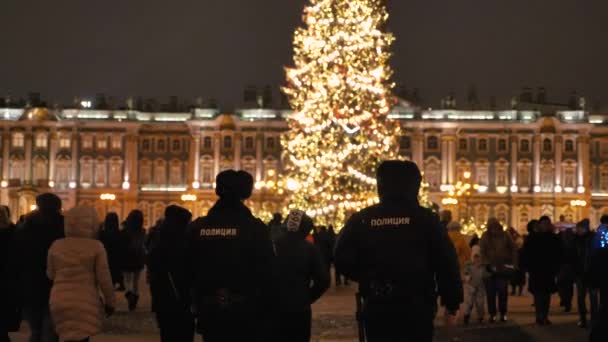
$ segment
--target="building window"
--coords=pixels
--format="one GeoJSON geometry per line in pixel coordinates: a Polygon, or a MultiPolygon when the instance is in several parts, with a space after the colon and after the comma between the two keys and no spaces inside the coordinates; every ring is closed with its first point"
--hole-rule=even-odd
{"type": "Polygon", "coordinates": [[[121,149],[122,147],[122,140],[121,136],[113,136],[111,139],[112,149],[117,150],[121,149]]]}
{"type": "Polygon", "coordinates": [[[97,187],[101,187],[105,186],[107,182],[106,179],[106,168],[107,170],[106,161],[101,158],[96,160],[95,165],[95,184],[97,187]]]}
{"type": "Polygon", "coordinates": [[[70,180],[71,173],[71,169],[70,160],[65,157],[60,157],[56,162],[55,182],[59,185],[63,185],[67,184],[70,180]]]}
{"type": "Polygon", "coordinates": [[[427,138],[427,150],[438,150],[439,146],[438,139],[436,136],[431,136],[427,138]]]}
{"type": "Polygon", "coordinates": [[[14,180],[19,180],[23,181],[25,174],[25,163],[23,159],[16,157],[10,158],[9,179],[14,180]]]}
{"type": "Polygon", "coordinates": [[[61,137],[59,141],[60,148],[65,149],[69,149],[71,145],[71,139],[68,137],[61,137]]]}
{"type": "Polygon", "coordinates": [[[440,186],[440,171],[439,162],[435,159],[431,159],[425,162],[424,176],[429,185],[429,190],[438,190],[440,186]]]}
{"type": "Polygon", "coordinates": [[[266,139],[266,145],[268,149],[274,149],[275,147],[275,138],[271,137],[270,137],[266,139]]]}
{"type": "Polygon", "coordinates": [[[481,152],[486,152],[488,149],[488,143],[487,139],[483,138],[478,140],[478,150],[481,152]]]}
{"type": "Polygon", "coordinates": [[[206,184],[208,185],[213,183],[214,181],[214,168],[213,161],[211,158],[207,157],[208,158],[203,158],[201,161],[201,182],[202,184],[206,184]]]}
{"type": "Polygon", "coordinates": [[[161,152],[162,153],[166,151],[166,143],[165,139],[161,139],[157,140],[157,152],[161,152]]]}
{"type": "Polygon", "coordinates": [[[476,182],[480,185],[487,186],[489,185],[489,172],[488,165],[484,163],[485,164],[478,165],[476,169],[476,174],[477,178],[476,182]]]}
{"type": "Polygon", "coordinates": [[[97,149],[101,150],[105,150],[107,147],[107,138],[102,136],[103,137],[98,137],[97,141],[97,149]]]}
{"type": "Polygon", "coordinates": [[[179,185],[183,184],[182,179],[182,163],[178,160],[173,160],[172,162],[171,160],[169,179],[171,185],[179,185]]]}
{"type": "Polygon", "coordinates": [[[519,186],[522,188],[529,188],[530,186],[530,166],[527,162],[519,166],[518,178],[519,186]]]}
{"type": "Polygon", "coordinates": [[[164,186],[166,183],[166,174],[167,176],[166,162],[163,160],[157,160],[154,167],[154,183],[159,186],[164,186]]]}
{"type": "Polygon", "coordinates": [[[24,134],[20,132],[15,132],[17,133],[13,133],[12,140],[12,147],[17,148],[23,148],[24,146],[24,134]]]}
{"type": "Polygon", "coordinates": [[[152,169],[151,168],[150,161],[145,159],[141,160],[139,168],[139,181],[141,185],[148,185],[152,183],[151,174],[152,169]]]}
{"type": "Polygon", "coordinates": [[[456,173],[457,181],[464,182],[470,181],[470,178],[466,179],[464,175],[468,172],[470,174],[471,170],[469,162],[465,160],[462,160],[457,163],[456,169],[456,173]]]}
{"type": "Polygon", "coordinates": [[[150,152],[150,140],[148,139],[144,139],[142,142],[142,151],[145,152],[150,152]]]}
{"type": "Polygon", "coordinates": [[[564,188],[568,188],[570,192],[571,190],[572,192],[575,187],[576,182],[575,179],[576,166],[575,164],[571,162],[567,162],[563,167],[563,184],[564,188]]]}
{"type": "Polygon", "coordinates": [[[501,152],[506,152],[507,150],[507,143],[506,139],[499,139],[498,142],[498,151],[501,152]]]}
{"type": "Polygon", "coordinates": [[[552,163],[548,161],[544,161],[541,165],[540,171],[541,175],[540,176],[541,184],[540,184],[542,192],[553,192],[554,186],[554,168],[552,163]]]}
{"type": "Polygon", "coordinates": [[[36,135],[35,144],[36,148],[46,149],[47,147],[47,138],[46,134],[38,134],[36,135]]]}
{"type": "Polygon", "coordinates": [[[115,187],[117,187],[121,185],[122,175],[122,160],[115,158],[110,161],[109,180],[110,186],[115,187]]]}
{"type": "Polygon", "coordinates": [[[245,140],[245,149],[250,150],[254,148],[254,144],[253,137],[246,137],[245,140]]]}
{"type": "Polygon", "coordinates": [[[400,149],[405,150],[410,150],[411,148],[411,138],[408,136],[401,136],[400,141],[400,149]]]}
{"type": "Polygon", "coordinates": [[[231,149],[232,147],[232,137],[230,136],[225,136],[223,139],[223,145],[225,149],[231,149]]]}
{"type": "Polygon", "coordinates": [[[603,192],[607,192],[608,190],[608,165],[603,165],[600,170],[600,174],[599,185],[601,191],[603,192]]]}
{"type": "Polygon", "coordinates": [[[502,162],[496,165],[496,186],[499,187],[507,187],[508,185],[508,177],[507,164],[503,162],[502,162]]]}
{"type": "Polygon", "coordinates": [[[92,136],[83,136],[82,139],[82,148],[85,149],[91,149],[93,145],[93,141],[92,136]]]}
{"type": "Polygon", "coordinates": [[[250,157],[246,157],[245,159],[244,157],[243,163],[242,170],[247,172],[255,178],[256,174],[256,164],[255,159],[250,157]]]}
{"type": "Polygon", "coordinates": [[[174,139],[172,142],[172,152],[180,152],[181,148],[181,141],[178,139],[174,139]]]}
{"type": "Polygon", "coordinates": [[[527,153],[530,152],[530,145],[529,140],[525,139],[520,141],[520,151],[523,152],[527,153]]]}
{"type": "Polygon", "coordinates": [[[468,148],[468,142],[466,138],[463,138],[459,139],[459,150],[462,151],[466,151],[468,148]]]}
{"type": "Polygon", "coordinates": [[[573,140],[569,139],[565,141],[565,152],[574,152],[574,144],[573,140]]]}
{"type": "Polygon", "coordinates": [[[212,141],[211,137],[210,137],[206,136],[208,137],[204,137],[203,142],[203,148],[206,149],[211,149],[212,147],[212,141]]]}
{"type": "Polygon", "coordinates": [[[39,157],[35,157],[33,161],[33,180],[39,182],[47,179],[48,175],[47,167],[47,163],[46,159],[39,157]]]}
{"type": "Polygon", "coordinates": [[[88,187],[92,184],[93,178],[93,163],[91,159],[87,157],[81,160],[80,165],[80,171],[81,185],[84,187],[88,187]]]}
{"type": "Polygon", "coordinates": [[[549,138],[545,138],[543,141],[543,151],[546,152],[551,152],[552,150],[552,143],[550,139],[549,138]]]}

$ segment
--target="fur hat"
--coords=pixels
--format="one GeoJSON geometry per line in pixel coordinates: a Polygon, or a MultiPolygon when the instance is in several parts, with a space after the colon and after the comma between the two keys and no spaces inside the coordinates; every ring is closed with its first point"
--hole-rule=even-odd
{"type": "Polygon", "coordinates": [[[390,160],[382,162],[378,168],[377,173],[378,194],[381,200],[393,200],[398,199],[417,200],[418,195],[422,178],[421,174],[416,164],[410,161],[390,160]]]}

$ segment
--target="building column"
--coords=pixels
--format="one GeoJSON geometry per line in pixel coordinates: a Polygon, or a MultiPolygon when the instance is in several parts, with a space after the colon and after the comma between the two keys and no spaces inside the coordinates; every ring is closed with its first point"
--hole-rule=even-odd
{"type": "MultiPolygon", "coordinates": [[[[4,131],[2,137],[2,146],[3,150],[2,159],[2,182],[8,182],[10,176],[10,172],[9,168],[10,166],[10,131],[4,131]]],[[[9,205],[9,198],[8,183],[6,187],[1,187],[0,194],[0,202],[5,205],[9,205]]],[[[14,217],[16,212],[12,211],[14,217]]]]}
{"type": "Polygon", "coordinates": [[[58,138],[57,134],[54,130],[50,135],[49,161],[49,172],[48,177],[49,181],[50,181],[54,182],[55,174],[56,162],[56,158],[58,146],[58,138]]]}
{"type": "Polygon", "coordinates": [[[418,166],[420,170],[424,170],[424,159],[423,148],[424,138],[423,134],[416,132],[415,132],[413,136],[412,145],[412,159],[418,166]]]}
{"type": "Polygon", "coordinates": [[[128,132],[125,138],[126,147],[125,150],[125,162],[126,160],[124,171],[123,181],[129,183],[129,189],[138,187],[138,137],[137,132],[128,132]]]}
{"type": "Polygon", "coordinates": [[[213,137],[214,158],[214,178],[219,173],[220,167],[220,148],[221,138],[219,133],[215,133],[213,137]]]}
{"type": "Polygon", "coordinates": [[[562,188],[561,184],[562,156],[562,137],[559,135],[555,135],[554,139],[555,159],[555,192],[561,192],[563,188],[562,188]]]}
{"type": "Polygon", "coordinates": [[[2,137],[3,138],[2,143],[3,150],[2,171],[2,176],[3,174],[2,180],[4,181],[8,181],[10,176],[10,140],[11,136],[10,135],[10,131],[5,131],[2,137]]]}
{"type": "Polygon", "coordinates": [[[242,137],[241,133],[237,132],[235,132],[234,137],[234,166],[235,170],[240,170],[241,168],[242,143],[242,137]]]}
{"type": "Polygon", "coordinates": [[[534,172],[533,191],[536,192],[540,192],[540,169],[541,157],[540,159],[541,151],[541,137],[542,136],[538,135],[533,137],[533,167],[534,172]]]}
{"type": "Polygon", "coordinates": [[[26,184],[32,184],[32,141],[33,137],[32,133],[29,131],[24,133],[25,143],[25,175],[24,179],[26,184]]]}
{"type": "Polygon", "coordinates": [[[589,173],[586,168],[589,167],[589,156],[590,152],[589,147],[589,140],[586,134],[583,134],[577,138],[577,193],[583,193],[590,189],[588,178],[589,180],[589,173]]]}
{"type": "Polygon", "coordinates": [[[264,178],[262,176],[263,160],[263,140],[264,138],[263,133],[258,133],[256,136],[256,182],[260,181],[264,178]]]}
{"type": "Polygon", "coordinates": [[[72,133],[71,146],[71,177],[70,187],[76,187],[78,183],[78,176],[79,154],[79,135],[75,128],[72,133]]]}
{"type": "Polygon", "coordinates": [[[200,155],[201,137],[200,132],[196,132],[192,137],[192,142],[195,146],[191,146],[190,152],[194,154],[191,167],[190,168],[192,171],[192,186],[197,189],[200,185],[200,155]]]}
{"type": "Polygon", "coordinates": [[[447,138],[447,136],[441,136],[441,140],[440,138],[441,144],[441,183],[442,185],[446,185],[450,184],[449,181],[448,175],[449,171],[449,146],[447,138]]]}
{"type": "Polygon", "coordinates": [[[511,159],[510,163],[511,167],[511,192],[517,192],[518,190],[517,172],[518,162],[517,156],[518,154],[518,139],[517,135],[511,135],[511,159]]]}
{"type": "Polygon", "coordinates": [[[448,145],[448,156],[449,154],[448,162],[449,160],[448,169],[448,183],[450,184],[454,184],[456,183],[456,179],[455,175],[456,171],[455,169],[456,161],[456,137],[454,136],[449,136],[448,145]]]}

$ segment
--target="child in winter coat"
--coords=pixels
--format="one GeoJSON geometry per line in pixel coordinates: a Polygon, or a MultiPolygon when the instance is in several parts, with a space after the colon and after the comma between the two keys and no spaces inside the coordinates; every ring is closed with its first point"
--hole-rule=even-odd
{"type": "Polygon", "coordinates": [[[99,295],[101,291],[105,304],[105,314],[109,316],[113,313],[114,294],[112,280],[109,269],[107,255],[102,243],[95,239],[97,229],[99,225],[95,208],[80,206],[72,209],[67,212],[64,217],[66,238],[55,241],[48,252],[47,275],[53,282],[50,297],[50,310],[56,331],[62,341],[88,341],[90,336],[96,335],[101,331],[103,315],[103,308],[99,295]]]}
{"type": "Polygon", "coordinates": [[[478,250],[471,255],[471,260],[464,264],[464,277],[465,289],[467,293],[464,310],[464,321],[465,325],[469,323],[472,310],[474,305],[476,308],[477,316],[479,323],[482,323],[484,319],[485,309],[485,301],[486,297],[484,281],[485,272],[484,271],[484,267],[481,262],[481,257],[478,250]]]}

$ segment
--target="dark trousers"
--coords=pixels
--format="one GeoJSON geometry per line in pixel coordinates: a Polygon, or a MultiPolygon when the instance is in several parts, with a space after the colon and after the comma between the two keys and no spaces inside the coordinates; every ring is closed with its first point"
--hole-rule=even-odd
{"type": "Polygon", "coordinates": [[[31,334],[29,342],[58,342],[59,338],[55,332],[53,323],[51,317],[49,307],[23,307],[23,315],[30,328],[31,334]]]}
{"type": "Polygon", "coordinates": [[[281,312],[278,318],[278,325],[273,328],[277,330],[277,335],[274,340],[278,342],[281,341],[306,342],[310,341],[311,335],[311,310],[310,309],[300,312],[292,312],[294,313],[281,312]]]}
{"type": "Polygon", "coordinates": [[[508,289],[507,280],[501,277],[498,277],[494,275],[484,280],[486,291],[488,310],[490,317],[495,317],[497,313],[497,299],[498,301],[498,310],[501,315],[506,315],[508,307],[508,289]]]}
{"type": "Polygon", "coordinates": [[[608,310],[600,310],[597,314],[596,320],[593,322],[589,339],[590,342],[603,342],[608,341],[608,310]]]}
{"type": "Polygon", "coordinates": [[[264,341],[264,339],[260,338],[261,334],[260,329],[260,320],[251,313],[229,313],[216,311],[207,313],[203,315],[199,316],[198,329],[202,336],[204,342],[229,342],[252,341],[264,341]]]}
{"type": "Polygon", "coordinates": [[[0,342],[9,342],[11,341],[7,331],[0,331],[0,342]]]}
{"type": "Polygon", "coordinates": [[[535,292],[534,295],[534,301],[536,317],[536,321],[545,321],[548,317],[550,306],[551,297],[551,293],[541,292],[535,292]]]}
{"type": "Polygon", "coordinates": [[[577,294],[577,298],[579,317],[581,321],[586,321],[587,310],[586,299],[587,295],[589,295],[591,314],[591,320],[594,321],[598,312],[599,308],[597,290],[592,289],[586,286],[580,277],[576,279],[577,294]]]}
{"type": "Polygon", "coordinates": [[[432,342],[434,329],[432,320],[423,321],[421,318],[415,319],[410,315],[395,315],[388,311],[386,314],[378,315],[365,315],[365,331],[368,342],[391,342],[395,341],[414,342],[432,342]]]}
{"type": "Polygon", "coordinates": [[[558,292],[560,299],[561,306],[569,310],[572,306],[572,301],[574,294],[574,279],[568,275],[565,275],[558,280],[558,292]]]}
{"type": "Polygon", "coordinates": [[[194,319],[189,312],[160,311],[155,313],[160,332],[161,342],[192,342],[194,339],[194,319]]]}

